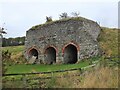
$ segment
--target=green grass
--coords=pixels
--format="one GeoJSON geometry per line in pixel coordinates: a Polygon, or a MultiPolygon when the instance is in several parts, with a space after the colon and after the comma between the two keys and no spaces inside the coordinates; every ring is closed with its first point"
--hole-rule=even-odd
{"type": "Polygon", "coordinates": [[[15,55],[19,53],[24,51],[24,46],[11,46],[7,47],[3,47],[2,49],[3,51],[7,51],[7,50],[13,54],[11,55],[15,55]]]}
{"type": "Polygon", "coordinates": [[[100,45],[100,46],[105,53],[105,56],[118,56],[118,29],[115,29],[102,27],[102,29],[100,35],[98,39],[98,41],[100,45]]]}
{"type": "Polygon", "coordinates": [[[86,62],[81,62],[78,64],[69,64],[65,65],[67,64],[57,65],[42,65],[44,64],[40,65],[42,64],[38,65],[27,65],[23,64],[8,66],[8,68],[6,74],[22,73],[39,72],[46,72],[50,71],[63,70],[69,69],[78,68],[84,67],[89,65],[89,62],[85,61],[86,62]]]}

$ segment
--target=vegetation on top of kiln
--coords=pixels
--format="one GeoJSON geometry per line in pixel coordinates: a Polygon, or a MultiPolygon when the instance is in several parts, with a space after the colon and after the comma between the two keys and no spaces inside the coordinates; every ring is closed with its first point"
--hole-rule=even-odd
{"type": "Polygon", "coordinates": [[[59,20],[55,20],[53,21],[47,22],[43,24],[36,25],[29,29],[30,30],[36,30],[40,27],[42,27],[53,24],[54,22],[54,24],[57,23],[65,22],[70,20],[74,20],[85,21],[83,20],[91,21],[91,20],[81,17],[67,17],[69,18],[64,18],[59,20]]]}

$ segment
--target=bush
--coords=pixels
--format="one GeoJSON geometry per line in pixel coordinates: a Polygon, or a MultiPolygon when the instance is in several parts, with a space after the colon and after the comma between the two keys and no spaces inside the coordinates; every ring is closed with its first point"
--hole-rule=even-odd
{"type": "Polygon", "coordinates": [[[11,54],[8,50],[6,51],[2,51],[2,65],[3,63],[2,68],[2,74],[5,74],[6,70],[7,72],[7,67],[6,63],[9,59],[10,61],[11,55],[11,54]]]}
{"type": "Polygon", "coordinates": [[[3,61],[7,59],[10,59],[11,58],[11,54],[13,54],[7,50],[8,51],[2,51],[2,59],[3,61]]]}

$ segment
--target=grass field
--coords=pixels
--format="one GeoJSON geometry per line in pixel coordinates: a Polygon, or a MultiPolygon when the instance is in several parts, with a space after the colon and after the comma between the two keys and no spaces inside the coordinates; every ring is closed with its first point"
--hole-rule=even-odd
{"type": "Polygon", "coordinates": [[[7,74],[19,73],[23,73],[38,72],[44,72],[51,71],[62,70],[71,69],[84,67],[89,65],[90,64],[86,61],[87,62],[82,62],[78,64],[70,64],[64,65],[66,64],[58,65],[41,65],[43,64],[39,65],[26,65],[24,64],[20,65],[22,64],[16,65],[8,66],[8,70],[7,70],[6,74],[9,73],[7,74]]]}
{"type": "Polygon", "coordinates": [[[105,53],[105,56],[118,56],[118,29],[107,28],[103,27],[101,31],[100,35],[98,39],[98,43],[99,41],[100,46],[105,53]]]}
{"type": "Polygon", "coordinates": [[[24,51],[24,46],[23,45],[21,46],[15,46],[3,47],[2,50],[7,51],[7,50],[13,54],[11,55],[15,55],[20,53],[24,51]]]}

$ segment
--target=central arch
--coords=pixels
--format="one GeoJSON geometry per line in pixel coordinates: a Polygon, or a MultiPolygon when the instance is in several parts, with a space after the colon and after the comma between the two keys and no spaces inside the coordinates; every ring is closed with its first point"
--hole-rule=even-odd
{"type": "Polygon", "coordinates": [[[63,57],[64,59],[64,63],[67,64],[73,64],[77,62],[77,50],[76,46],[75,46],[71,44],[67,45],[64,49],[63,57]]]}
{"type": "Polygon", "coordinates": [[[45,60],[47,64],[52,64],[56,62],[56,50],[52,47],[48,47],[45,51],[45,60]]]}

